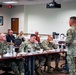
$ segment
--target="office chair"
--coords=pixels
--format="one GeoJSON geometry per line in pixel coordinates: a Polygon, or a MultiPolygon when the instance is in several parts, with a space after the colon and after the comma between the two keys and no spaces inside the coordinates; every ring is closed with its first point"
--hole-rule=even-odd
{"type": "Polygon", "coordinates": [[[20,46],[21,42],[22,44],[22,39],[15,39],[15,41],[14,45],[16,46],[20,46]]]}
{"type": "Polygon", "coordinates": [[[20,38],[16,39],[15,38],[15,43],[14,44],[15,48],[15,52],[18,52],[20,44],[22,43],[22,39],[18,39],[20,38]]]}
{"type": "MultiPolygon", "coordinates": [[[[66,56],[67,58],[67,54],[66,52],[64,57],[63,55],[63,60],[65,60],[65,63],[64,63],[60,65],[61,68],[67,71],[66,73],[69,73],[69,70],[67,61],[66,56]]],[[[63,46],[63,49],[66,49],[66,46],[65,41],[59,41],[58,44],[59,44],[59,48],[61,48],[61,44],[65,44],[63,46]]]]}

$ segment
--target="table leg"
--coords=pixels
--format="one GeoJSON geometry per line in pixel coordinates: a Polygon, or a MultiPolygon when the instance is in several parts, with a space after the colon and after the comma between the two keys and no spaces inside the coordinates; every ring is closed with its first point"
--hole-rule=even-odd
{"type": "Polygon", "coordinates": [[[34,75],[35,65],[35,57],[33,55],[31,58],[31,75],[34,75]]]}
{"type": "Polygon", "coordinates": [[[26,58],[27,62],[26,60],[27,66],[26,69],[27,67],[27,72],[26,70],[25,75],[31,75],[31,57],[28,57],[26,58]]]}

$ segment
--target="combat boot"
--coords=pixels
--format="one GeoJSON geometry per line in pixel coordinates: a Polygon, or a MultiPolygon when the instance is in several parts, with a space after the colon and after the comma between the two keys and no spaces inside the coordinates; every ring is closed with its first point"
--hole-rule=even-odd
{"type": "Polygon", "coordinates": [[[48,66],[47,73],[52,74],[51,70],[49,69],[51,69],[50,66],[48,66]]]}
{"type": "Polygon", "coordinates": [[[40,68],[36,68],[35,71],[36,75],[42,75],[41,69],[40,68]]]}
{"type": "Polygon", "coordinates": [[[21,75],[25,75],[22,71],[21,75]]]}

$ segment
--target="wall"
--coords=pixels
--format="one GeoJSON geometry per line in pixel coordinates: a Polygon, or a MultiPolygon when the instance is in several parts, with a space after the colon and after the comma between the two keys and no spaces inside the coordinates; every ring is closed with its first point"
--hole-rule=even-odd
{"type": "Polygon", "coordinates": [[[7,32],[7,31],[10,27],[11,26],[10,23],[10,12],[9,11],[11,10],[6,7],[8,6],[2,6],[2,8],[0,8],[0,16],[3,16],[3,24],[4,25],[0,26],[0,33],[3,32],[7,32]]]}
{"type": "Polygon", "coordinates": [[[25,27],[24,29],[24,6],[22,5],[18,6],[20,5],[16,6],[15,6],[10,10],[11,16],[10,18],[19,18],[19,32],[22,31],[24,31],[25,27]]]}
{"type": "Polygon", "coordinates": [[[26,6],[24,6],[24,32],[27,33],[28,33],[28,7],[26,6]]]}
{"type": "Polygon", "coordinates": [[[51,34],[53,32],[63,33],[66,34],[66,32],[69,27],[68,23],[69,17],[75,15],[76,17],[76,2],[67,3],[66,1],[66,3],[62,3],[62,7],[59,9],[46,9],[46,5],[34,5],[28,6],[28,33],[34,33],[35,31],[39,31],[41,35],[42,34],[51,34]]]}
{"type": "Polygon", "coordinates": [[[7,32],[7,30],[11,28],[11,18],[19,18],[19,32],[22,31],[24,31],[24,33],[27,33],[27,28],[28,22],[27,24],[28,20],[27,22],[28,19],[27,18],[28,16],[27,11],[28,13],[26,5],[25,7],[22,5],[18,6],[20,5],[16,6],[13,6],[12,9],[10,9],[6,6],[2,6],[2,8],[0,8],[0,16],[3,16],[4,20],[3,21],[3,26],[0,26],[0,32],[7,32]],[[24,13],[25,11],[25,15],[24,13]]]}
{"type": "Polygon", "coordinates": [[[0,26],[0,32],[7,32],[7,29],[11,28],[11,18],[19,18],[19,33],[22,29],[25,33],[34,33],[35,31],[39,31],[40,34],[50,34],[54,31],[55,32],[61,33],[65,33],[66,35],[66,32],[69,27],[68,23],[69,17],[75,15],[76,17],[76,2],[72,2],[70,3],[62,3],[62,5],[61,9],[46,9],[46,5],[35,5],[25,6],[27,5],[23,6],[21,6],[17,5],[19,6],[15,6],[11,9],[8,9],[7,6],[2,6],[4,7],[0,8],[0,16],[3,16],[4,17],[3,26],[0,26]]]}

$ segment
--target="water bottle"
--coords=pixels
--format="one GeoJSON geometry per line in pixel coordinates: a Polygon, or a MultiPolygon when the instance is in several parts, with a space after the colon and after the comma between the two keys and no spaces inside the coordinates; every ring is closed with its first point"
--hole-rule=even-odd
{"type": "Polygon", "coordinates": [[[12,53],[13,55],[15,51],[15,47],[13,45],[12,53]]]}
{"type": "Polygon", "coordinates": [[[16,56],[15,47],[13,45],[12,55],[15,56],[16,56]]]}
{"type": "Polygon", "coordinates": [[[64,51],[64,47],[63,49],[64,44],[61,44],[61,51],[64,51]]]}
{"type": "Polygon", "coordinates": [[[10,52],[12,55],[13,46],[14,45],[10,45],[10,52]]]}
{"type": "Polygon", "coordinates": [[[9,48],[7,48],[7,54],[11,53],[10,52],[9,48]]]}
{"type": "Polygon", "coordinates": [[[12,41],[11,39],[10,51],[11,56],[12,55],[13,49],[12,41]]]}
{"type": "Polygon", "coordinates": [[[31,53],[33,53],[33,48],[31,48],[31,53]]]}
{"type": "Polygon", "coordinates": [[[22,48],[21,52],[24,52],[24,48],[22,48]]]}
{"type": "Polygon", "coordinates": [[[59,45],[57,45],[57,49],[55,49],[56,52],[60,52],[59,45]]]}

